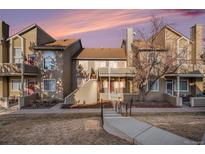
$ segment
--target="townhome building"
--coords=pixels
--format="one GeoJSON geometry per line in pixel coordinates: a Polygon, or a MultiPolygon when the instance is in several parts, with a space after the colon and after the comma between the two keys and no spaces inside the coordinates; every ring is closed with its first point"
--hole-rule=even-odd
{"type": "Polygon", "coordinates": [[[183,61],[179,68],[175,72],[170,74],[168,72],[155,82],[153,86],[149,86],[150,81],[147,81],[147,87],[150,91],[146,97],[147,101],[165,102],[167,101],[172,102],[178,106],[182,106],[182,102],[191,101],[192,102],[196,101],[201,102],[201,106],[205,101],[203,97],[205,89],[204,77],[205,69],[205,62],[203,57],[204,53],[203,30],[203,25],[197,24],[190,28],[190,38],[189,38],[177,31],[172,27],[167,25],[163,27],[160,31],[152,36],[147,40],[141,40],[133,38],[133,31],[131,27],[128,31],[128,36],[126,41],[123,41],[123,45],[128,47],[131,59],[131,65],[135,65],[132,58],[136,54],[133,52],[138,52],[142,59],[148,58],[149,61],[148,55],[152,57],[152,52],[161,52],[159,57],[161,61],[165,61],[171,56],[182,54],[181,56],[176,56],[173,63],[177,63],[179,61],[183,61]],[[149,54],[146,53],[149,52],[149,54]]]}
{"type": "MultiPolygon", "coordinates": [[[[35,102],[38,98],[41,102],[48,101],[62,101],[65,103],[71,103],[88,104],[100,102],[101,100],[114,101],[118,100],[123,101],[127,93],[129,96],[136,95],[138,91],[135,86],[134,80],[136,72],[134,62],[136,49],[142,53],[150,49],[149,46],[145,46],[137,38],[133,38],[133,32],[132,28],[128,28],[126,38],[122,43],[121,48],[84,48],[80,39],[67,39],[57,40],[51,36],[36,24],[31,25],[9,37],[9,25],[1,20],[0,25],[0,106],[9,107],[12,103],[17,104],[21,108],[29,104],[35,102]]],[[[185,57],[187,62],[182,66],[187,68],[185,72],[184,69],[173,74],[166,74],[150,87],[151,91],[146,98],[147,101],[156,101],[163,102],[168,101],[182,107],[182,98],[185,96],[191,96],[195,99],[202,95],[203,91],[205,90],[203,86],[204,82],[205,65],[202,56],[203,52],[203,26],[197,24],[191,28],[191,36],[188,38],[168,25],[155,35],[154,43],[161,48],[166,49],[166,52],[179,52],[188,46],[187,50],[189,54],[185,57]],[[176,99],[181,97],[181,103],[176,99]]],[[[146,83],[149,85],[149,81],[146,83]]]]}
{"type": "Polygon", "coordinates": [[[37,25],[35,24],[29,26],[15,34],[9,37],[9,25],[4,22],[0,22],[0,40],[1,38],[0,51],[1,58],[0,65],[0,93],[1,103],[4,106],[9,106],[9,102],[24,102],[19,106],[21,107],[30,101],[35,101],[37,95],[42,100],[63,100],[65,96],[66,96],[75,89],[75,85],[72,84],[73,72],[72,60],[71,56],[82,49],[81,41],[76,39],[72,39],[56,40],[37,25]]]}

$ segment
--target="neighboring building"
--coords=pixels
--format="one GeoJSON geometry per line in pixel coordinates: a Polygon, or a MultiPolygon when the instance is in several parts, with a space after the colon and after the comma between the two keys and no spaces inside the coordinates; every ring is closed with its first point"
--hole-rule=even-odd
{"type": "MultiPolygon", "coordinates": [[[[128,40],[124,41],[123,42],[122,46],[129,48],[127,49],[133,48],[133,50],[129,50],[131,57],[133,56],[134,49],[136,49],[140,52],[141,58],[146,58],[142,56],[144,54],[154,47],[154,49],[166,49],[167,51],[160,53],[162,55],[161,58],[162,61],[170,57],[163,57],[163,53],[169,52],[171,56],[181,52],[185,49],[185,54],[179,58],[183,58],[184,62],[177,71],[173,74],[167,74],[154,83],[152,87],[149,86],[149,80],[148,83],[147,88],[151,88],[151,90],[146,97],[146,101],[166,101],[167,97],[166,97],[165,93],[171,96],[175,96],[179,95],[180,97],[187,98],[191,97],[202,96],[205,90],[203,84],[205,85],[204,81],[205,79],[205,65],[204,60],[201,56],[204,54],[203,45],[203,25],[197,24],[195,26],[191,27],[190,38],[188,38],[179,32],[178,32],[173,28],[169,26],[164,26],[158,33],[153,36],[152,41],[153,41],[150,48],[150,40],[145,41],[134,39],[133,38],[132,28],[128,30],[127,36],[128,40]],[[179,90],[177,90],[178,88],[179,85],[179,90]]],[[[176,105],[182,106],[181,101],[176,105]]],[[[134,58],[130,58],[131,64],[134,58]]],[[[177,57],[176,62],[179,61],[177,57]]]]}
{"type": "MultiPolygon", "coordinates": [[[[0,105],[7,107],[12,102],[18,101],[20,107],[24,106],[35,101],[37,95],[41,101],[64,100],[65,103],[95,103],[101,100],[123,100],[125,94],[132,94],[136,92],[133,81],[135,71],[133,62],[134,58],[133,47],[147,49],[137,40],[133,39],[133,30],[128,28],[126,41],[123,41],[122,48],[83,48],[80,39],[72,39],[56,40],[37,25],[34,24],[9,37],[9,25],[4,22],[0,22],[0,105]]],[[[187,64],[184,65],[192,72],[180,73],[180,95],[185,94],[199,95],[203,91],[204,63],[201,57],[202,53],[202,46],[203,28],[200,24],[191,28],[191,38],[187,38],[169,26],[164,27],[156,36],[155,42],[159,47],[168,48],[170,52],[180,52],[183,48],[183,44],[188,44],[191,55],[187,55],[187,64]],[[169,37],[175,38],[170,42],[169,37]],[[197,71],[201,73],[193,73],[197,71]]],[[[155,83],[152,90],[147,98],[150,101],[165,101],[164,94],[165,92],[171,95],[176,95],[176,74],[169,74],[155,83]]]]}

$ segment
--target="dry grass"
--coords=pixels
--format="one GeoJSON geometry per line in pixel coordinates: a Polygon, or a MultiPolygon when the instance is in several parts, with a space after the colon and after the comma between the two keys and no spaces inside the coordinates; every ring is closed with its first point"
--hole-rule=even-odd
{"type": "Polygon", "coordinates": [[[161,113],[149,114],[143,113],[145,114],[138,114],[134,116],[139,120],[141,120],[149,123],[157,127],[167,130],[171,132],[190,139],[197,141],[201,141],[202,138],[204,133],[205,133],[205,113],[161,113]]]}
{"type": "Polygon", "coordinates": [[[0,144],[58,144],[56,145],[63,144],[67,144],[65,145],[72,144],[131,144],[126,141],[114,136],[109,134],[103,130],[100,126],[100,119],[98,114],[47,114],[42,115],[38,114],[34,114],[32,115],[4,115],[0,116],[0,144]]]}

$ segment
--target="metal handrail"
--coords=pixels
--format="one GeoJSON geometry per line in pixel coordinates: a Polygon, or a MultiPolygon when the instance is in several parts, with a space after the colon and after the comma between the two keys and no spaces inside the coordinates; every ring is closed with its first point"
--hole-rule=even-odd
{"type": "Polygon", "coordinates": [[[122,110],[124,106],[125,108],[125,115],[127,118],[128,114],[128,108],[129,110],[129,116],[133,115],[132,114],[133,99],[132,97],[129,103],[126,103],[118,102],[115,104],[115,108],[116,112],[121,113],[119,114],[123,114],[123,110],[122,110]]]}
{"type": "Polygon", "coordinates": [[[72,92],[67,96],[64,98],[64,104],[70,104],[68,103],[67,103],[71,97],[72,96],[77,92],[79,88],[78,88],[72,92]]]}
{"type": "Polygon", "coordinates": [[[103,118],[104,110],[104,106],[102,98],[101,101],[101,124],[103,128],[104,122],[104,116],[103,118]]]}

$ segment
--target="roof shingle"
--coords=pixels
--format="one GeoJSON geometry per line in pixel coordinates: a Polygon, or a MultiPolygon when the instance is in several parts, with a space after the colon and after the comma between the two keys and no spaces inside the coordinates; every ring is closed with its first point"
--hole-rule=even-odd
{"type": "Polygon", "coordinates": [[[51,43],[48,43],[43,46],[54,47],[64,47],[68,46],[77,41],[77,39],[65,39],[63,40],[57,40],[51,43]]]}
{"type": "Polygon", "coordinates": [[[103,59],[107,60],[105,59],[121,60],[126,60],[126,53],[124,49],[122,48],[84,48],[78,55],[73,58],[74,59],[76,59],[80,60],[80,59],[84,60],[88,59],[87,60],[103,59]]]}

